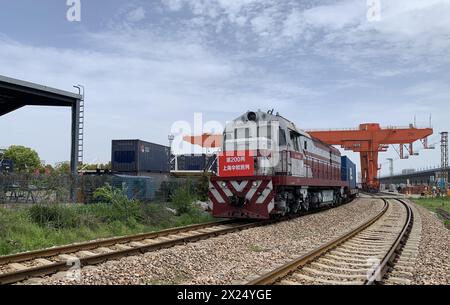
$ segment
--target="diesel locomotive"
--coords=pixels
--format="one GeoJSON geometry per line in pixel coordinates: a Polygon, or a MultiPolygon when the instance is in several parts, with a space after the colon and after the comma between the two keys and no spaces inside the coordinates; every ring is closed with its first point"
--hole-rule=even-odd
{"type": "Polygon", "coordinates": [[[353,198],[356,194],[356,167],[349,159],[341,155],[339,150],[314,138],[299,128],[292,122],[277,113],[257,111],[248,111],[226,125],[223,135],[223,143],[218,159],[218,168],[217,175],[210,177],[208,194],[210,207],[214,216],[224,218],[241,218],[266,219],[280,215],[293,214],[318,208],[325,205],[338,205],[353,198]]]}

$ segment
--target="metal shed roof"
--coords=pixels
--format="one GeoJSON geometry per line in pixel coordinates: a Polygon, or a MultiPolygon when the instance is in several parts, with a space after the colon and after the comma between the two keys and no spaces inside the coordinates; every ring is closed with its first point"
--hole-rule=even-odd
{"type": "Polygon", "coordinates": [[[53,88],[33,83],[7,77],[0,75],[0,116],[1,116],[27,105],[42,106],[71,106],[75,105],[77,100],[81,100],[82,96],[78,94],[53,88]]]}

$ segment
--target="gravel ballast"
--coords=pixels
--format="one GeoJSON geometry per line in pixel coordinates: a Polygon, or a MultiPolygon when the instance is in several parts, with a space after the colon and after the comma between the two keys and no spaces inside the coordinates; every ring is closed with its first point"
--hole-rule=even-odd
{"type": "MultiPolygon", "coordinates": [[[[283,263],[307,252],[357,226],[369,218],[375,215],[382,209],[383,201],[379,199],[369,198],[361,198],[349,204],[322,212],[267,226],[254,228],[188,244],[106,262],[100,265],[81,268],[81,280],[68,280],[63,272],[37,281],[41,284],[183,284],[231,284],[241,282],[252,276],[277,267],[283,263]]],[[[29,283],[37,283],[35,279],[29,283]]]]}
{"type": "Polygon", "coordinates": [[[423,285],[438,284],[450,284],[450,232],[438,218],[428,210],[416,204],[416,210],[420,213],[422,224],[421,241],[419,247],[419,253],[416,262],[413,284],[423,285]]]}

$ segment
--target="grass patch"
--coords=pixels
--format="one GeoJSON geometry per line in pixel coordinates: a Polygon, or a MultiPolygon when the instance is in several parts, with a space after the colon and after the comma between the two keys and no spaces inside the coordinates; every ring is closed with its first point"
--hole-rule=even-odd
{"type": "Polygon", "coordinates": [[[264,248],[260,247],[262,246],[252,244],[248,246],[249,251],[256,252],[263,252],[264,250],[264,248]]]}
{"type": "MultiPolygon", "coordinates": [[[[412,199],[415,203],[424,207],[435,213],[439,209],[446,210],[444,211],[450,212],[450,197],[442,197],[440,198],[428,198],[412,199]]],[[[449,227],[450,229],[450,220],[443,219],[444,222],[448,229],[449,227]]]]}
{"type": "MultiPolygon", "coordinates": [[[[146,204],[127,199],[122,193],[107,186],[99,192],[104,202],[88,205],[36,205],[30,208],[22,209],[8,209],[0,208],[0,255],[5,255],[79,242],[101,238],[129,235],[160,230],[168,228],[213,221],[214,217],[190,205],[194,197],[189,194],[184,208],[175,215],[166,208],[175,206],[171,204],[154,202],[146,204]]],[[[182,194],[177,197],[177,205],[182,206],[183,198],[182,194]]]]}

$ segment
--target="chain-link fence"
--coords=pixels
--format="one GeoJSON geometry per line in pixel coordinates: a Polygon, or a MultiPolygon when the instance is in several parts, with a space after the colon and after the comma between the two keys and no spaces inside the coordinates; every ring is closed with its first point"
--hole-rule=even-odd
{"type": "Polygon", "coordinates": [[[96,201],[94,194],[97,189],[106,185],[107,183],[117,188],[125,188],[129,199],[136,199],[144,202],[149,201],[156,201],[165,202],[170,201],[172,195],[180,186],[189,183],[195,188],[203,192],[204,189],[202,179],[194,178],[176,178],[168,176],[166,179],[158,179],[153,177],[106,174],[102,175],[80,175],[74,176],[66,174],[60,174],[40,175],[24,173],[0,173],[0,204],[11,203],[26,203],[30,204],[39,203],[95,203],[96,201]]]}
{"type": "Polygon", "coordinates": [[[76,188],[76,179],[75,179],[69,175],[39,175],[24,173],[7,173],[3,174],[0,174],[0,202],[5,203],[28,203],[51,202],[71,202],[71,190],[76,188]]]}

